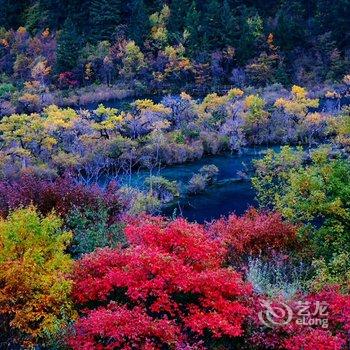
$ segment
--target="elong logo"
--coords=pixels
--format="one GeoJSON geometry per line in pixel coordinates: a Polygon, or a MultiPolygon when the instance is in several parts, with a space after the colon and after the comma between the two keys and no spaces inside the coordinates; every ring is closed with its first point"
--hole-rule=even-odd
{"type": "Polygon", "coordinates": [[[258,317],[261,323],[266,326],[272,328],[286,325],[292,322],[300,326],[320,326],[323,328],[328,328],[328,304],[325,302],[317,301],[313,303],[306,301],[297,301],[294,312],[290,306],[283,302],[270,301],[266,300],[261,300],[260,303],[263,308],[258,314],[258,317]]]}

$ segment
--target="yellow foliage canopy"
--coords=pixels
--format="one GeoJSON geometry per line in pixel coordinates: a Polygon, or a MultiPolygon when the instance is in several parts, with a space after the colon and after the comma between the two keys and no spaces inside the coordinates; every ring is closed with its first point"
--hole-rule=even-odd
{"type": "Polygon", "coordinates": [[[69,297],[72,283],[66,276],[71,270],[73,260],[64,252],[71,239],[71,233],[62,231],[61,228],[62,224],[61,219],[53,214],[43,217],[39,215],[34,207],[13,211],[7,219],[0,219],[0,314],[6,321],[12,330],[16,332],[17,341],[27,347],[35,345],[39,339],[43,338],[44,334],[56,332],[65,322],[65,317],[75,317],[69,297]]]}
{"type": "Polygon", "coordinates": [[[317,108],[319,104],[319,99],[311,99],[307,97],[307,92],[304,88],[294,85],[291,92],[293,97],[290,99],[280,98],[275,101],[275,107],[283,109],[286,113],[300,117],[305,117],[308,112],[308,108],[317,108]]]}

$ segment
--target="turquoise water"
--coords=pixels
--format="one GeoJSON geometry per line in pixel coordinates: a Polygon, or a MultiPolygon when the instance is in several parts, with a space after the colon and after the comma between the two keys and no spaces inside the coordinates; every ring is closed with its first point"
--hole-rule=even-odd
{"type": "MultiPolygon", "coordinates": [[[[236,172],[242,171],[247,172],[250,176],[252,171],[252,160],[262,157],[268,148],[265,147],[247,148],[240,154],[210,157],[205,158],[189,164],[183,164],[159,169],[151,174],[149,172],[142,170],[129,176],[120,177],[120,183],[142,188],[145,178],[151,175],[159,175],[171,180],[177,181],[183,195],[177,200],[163,209],[163,214],[169,216],[176,216],[181,215],[189,220],[199,222],[210,221],[219,217],[233,212],[237,214],[242,214],[251,206],[256,206],[254,189],[253,189],[249,180],[237,181],[239,177],[236,172]],[[199,195],[193,196],[189,196],[185,194],[185,188],[192,175],[197,172],[202,166],[209,164],[215,164],[219,169],[218,183],[199,195]]],[[[344,98],[337,100],[324,98],[320,100],[320,106],[314,110],[331,112],[340,108],[341,106],[350,104],[349,98],[344,98]]],[[[121,109],[128,108],[128,105],[136,98],[130,97],[122,100],[112,100],[103,103],[109,107],[115,107],[121,109]]],[[[153,100],[158,102],[162,97],[159,96],[151,96],[153,100]]],[[[97,103],[86,106],[91,109],[97,108],[97,103]]]]}
{"type": "MultiPolygon", "coordinates": [[[[188,182],[194,173],[196,173],[203,165],[214,164],[219,168],[218,183],[206,189],[203,193],[193,196],[183,195],[170,205],[163,209],[163,214],[169,216],[182,216],[191,221],[195,221],[199,222],[210,221],[219,217],[233,212],[237,214],[241,214],[247,210],[250,206],[255,206],[255,193],[249,180],[242,180],[238,172],[242,171],[251,176],[253,170],[252,161],[259,158],[263,157],[268,148],[264,147],[259,147],[255,148],[247,148],[240,154],[230,154],[203,158],[192,163],[178,165],[159,169],[152,172],[152,175],[159,175],[171,180],[177,181],[183,194],[188,182]]],[[[142,188],[144,179],[151,174],[146,171],[142,170],[133,174],[130,179],[127,175],[120,178],[121,183],[130,185],[142,188]]]]}
{"type": "Polygon", "coordinates": [[[244,182],[233,183],[222,185],[215,185],[198,195],[194,196],[181,198],[177,203],[163,210],[164,215],[173,217],[177,216],[181,216],[191,221],[201,222],[209,221],[231,213],[242,214],[251,206],[257,205],[254,199],[255,195],[253,188],[251,186],[250,181],[242,181],[244,182]]]}

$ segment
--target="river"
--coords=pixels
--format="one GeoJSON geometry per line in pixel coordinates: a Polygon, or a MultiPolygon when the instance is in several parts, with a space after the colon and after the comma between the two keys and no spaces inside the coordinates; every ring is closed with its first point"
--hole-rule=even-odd
{"type": "MultiPolygon", "coordinates": [[[[237,214],[242,214],[251,206],[256,205],[254,188],[253,190],[250,180],[243,180],[238,172],[244,172],[251,175],[253,170],[252,160],[263,157],[268,148],[266,147],[249,148],[244,149],[240,154],[230,154],[208,157],[203,158],[195,162],[166,167],[153,171],[152,175],[159,175],[178,183],[182,194],[179,198],[169,205],[163,208],[162,214],[172,217],[177,216],[182,216],[191,221],[196,221],[201,223],[205,221],[210,221],[233,212],[237,214]],[[200,194],[190,196],[185,193],[185,188],[193,174],[197,172],[202,166],[209,164],[213,164],[217,166],[219,170],[217,181],[213,186],[208,187],[205,191],[200,194]]],[[[137,187],[142,188],[145,178],[151,174],[144,170],[132,174],[131,178],[122,176],[118,179],[122,184],[126,184],[137,187]]],[[[272,147],[277,150],[280,147],[272,147]]]]}

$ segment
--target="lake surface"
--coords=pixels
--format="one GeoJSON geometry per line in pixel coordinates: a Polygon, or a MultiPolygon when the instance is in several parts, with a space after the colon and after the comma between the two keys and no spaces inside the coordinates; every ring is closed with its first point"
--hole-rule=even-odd
{"type": "MultiPolygon", "coordinates": [[[[251,185],[250,180],[242,180],[238,173],[241,171],[251,175],[253,170],[252,161],[263,157],[266,153],[267,147],[245,148],[241,154],[230,154],[203,158],[192,163],[184,164],[162,168],[152,172],[152,175],[159,175],[173,181],[177,181],[183,193],[185,188],[193,174],[197,172],[203,165],[212,164],[216,165],[219,169],[218,180],[216,184],[208,188],[201,194],[190,196],[184,195],[179,198],[173,203],[163,209],[163,214],[167,216],[182,216],[191,221],[195,221],[199,222],[210,221],[233,212],[237,214],[242,214],[251,206],[255,206],[255,192],[251,185]]],[[[130,179],[128,176],[120,177],[120,183],[142,188],[145,178],[151,174],[144,170],[133,174],[130,179]]],[[[280,147],[272,147],[276,150],[280,147]]]]}

